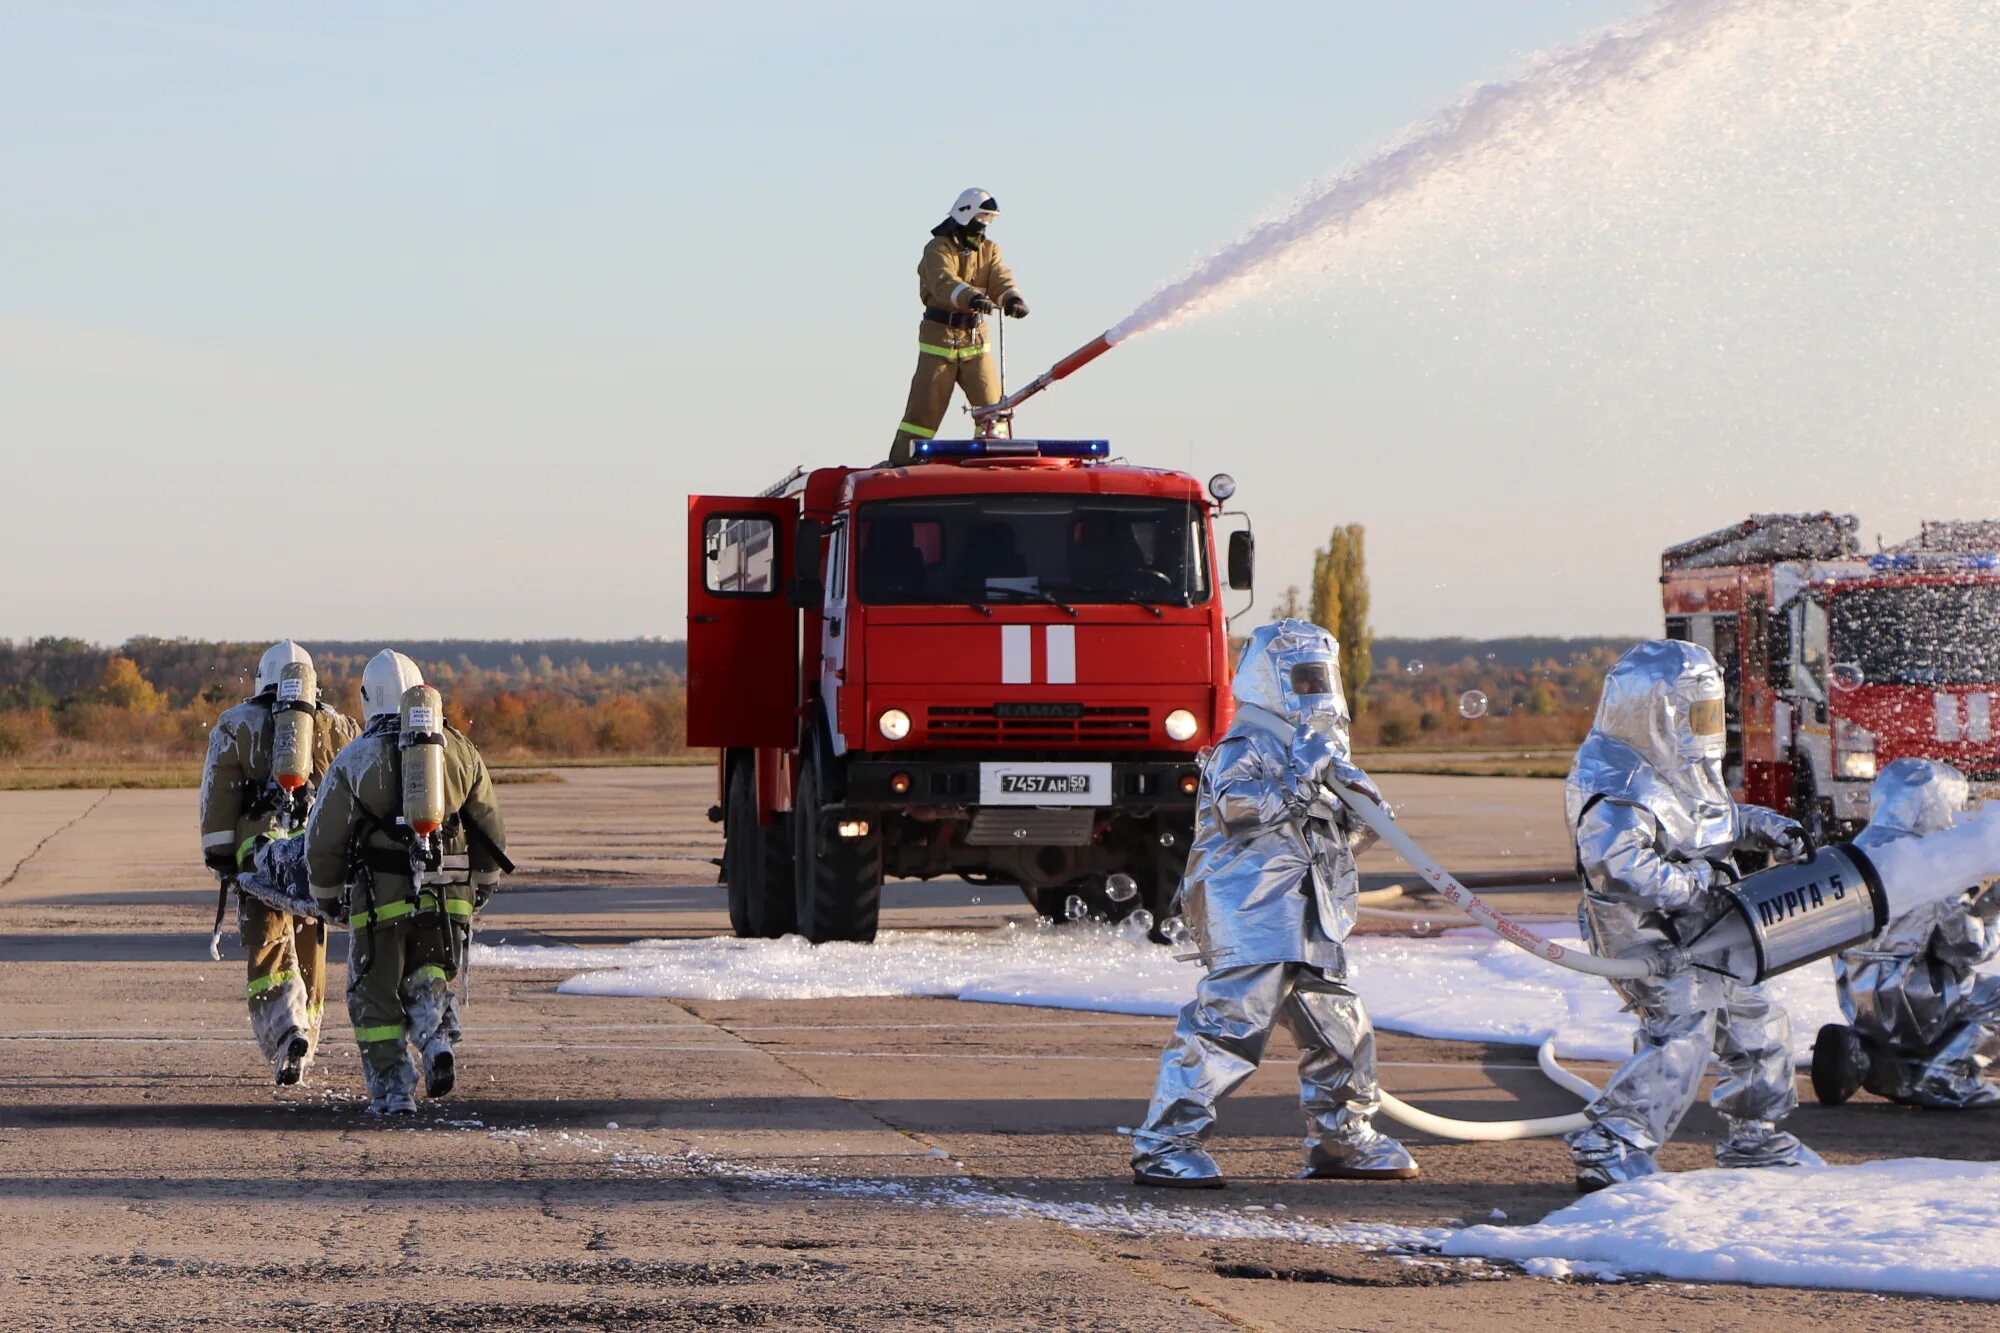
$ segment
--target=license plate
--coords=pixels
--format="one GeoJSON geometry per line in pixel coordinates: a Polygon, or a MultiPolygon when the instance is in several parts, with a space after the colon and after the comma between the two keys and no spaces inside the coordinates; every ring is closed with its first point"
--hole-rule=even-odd
{"type": "Polygon", "coordinates": [[[1111,765],[1107,763],[981,763],[980,796],[982,805],[1093,806],[1109,804],[1111,795],[1111,765]]]}

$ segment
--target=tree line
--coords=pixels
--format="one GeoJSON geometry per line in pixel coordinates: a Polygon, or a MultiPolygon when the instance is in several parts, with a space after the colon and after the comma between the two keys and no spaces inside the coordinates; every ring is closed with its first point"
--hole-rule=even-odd
{"type": "Polygon", "coordinates": [[[1570,639],[1527,636],[1487,640],[1452,638],[1375,640],[1369,622],[1370,598],[1362,524],[1336,525],[1326,545],[1316,550],[1309,585],[1288,587],[1270,617],[1308,619],[1327,629],[1338,640],[1356,747],[1371,749],[1561,748],[1578,744],[1589,730],[1605,672],[1631,640],[1601,638],[1570,639]]]}
{"type": "MultiPolygon", "coordinates": [[[[268,645],[140,637],[109,649],[71,638],[48,637],[22,642],[0,640],[0,762],[198,761],[217,715],[254,691],[256,664],[268,645]]],[[[670,757],[685,753],[684,643],[653,640],[584,644],[573,639],[495,643],[478,641],[400,644],[443,696],[448,720],[470,734],[495,759],[670,757]]],[[[323,699],[358,718],[360,673],[382,644],[308,641],[323,699]]]]}

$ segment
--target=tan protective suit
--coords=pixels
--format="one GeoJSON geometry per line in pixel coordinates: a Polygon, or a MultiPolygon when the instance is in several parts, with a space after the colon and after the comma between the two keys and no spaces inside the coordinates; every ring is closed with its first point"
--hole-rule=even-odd
{"type": "MultiPolygon", "coordinates": [[[[954,386],[962,387],[971,406],[986,406],[1000,399],[1000,374],[989,353],[983,319],[973,319],[967,327],[957,327],[926,316],[919,326],[919,356],[904,415],[892,445],[890,463],[900,466],[912,461],[912,441],[933,438],[949,407],[954,386]]],[[[965,248],[955,228],[941,226],[925,248],[918,267],[920,299],[927,311],[970,312],[970,296],[981,293],[998,306],[1010,295],[1020,295],[994,241],[983,236],[972,248],[965,248]]]]}
{"type": "MultiPolygon", "coordinates": [[[[246,866],[258,836],[278,833],[283,800],[289,800],[271,779],[274,692],[250,698],[223,713],[212,729],[200,793],[200,822],[204,857],[219,869],[246,866]]],[[[323,924],[306,917],[290,915],[240,893],[236,901],[241,938],[248,958],[246,991],[252,1030],[266,1059],[275,1064],[284,1058],[295,1031],[316,1051],[324,1000],[326,951],[323,924]]],[[[356,721],[320,703],[315,715],[312,773],[305,792],[316,792],[339,750],[360,732],[356,721]]]]}
{"type": "Polygon", "coordinates": [[[477,749],[463,734],[447,727],[444,760],[445,808],[452,813],[442,835],[443,856],[439,868],[413,881],[401,825],[401,755],[398,748],[399,718],[393,713],[378,717],[341,753],[323,784],[307,828],[306,863],[313,897],[333,916],[345,915],[351,932],[347,1000],[372,1104],[377,1112],[412,1110],[415,1074],[408,1047],[414,1043],[422,1054],[430,1095],[443,1095],[455,1076],[455,1044],[460,1035],[459,1016],[449,986],[463,965],[470,921],[499,878],[506,837],[492,782],[477,749]]]}

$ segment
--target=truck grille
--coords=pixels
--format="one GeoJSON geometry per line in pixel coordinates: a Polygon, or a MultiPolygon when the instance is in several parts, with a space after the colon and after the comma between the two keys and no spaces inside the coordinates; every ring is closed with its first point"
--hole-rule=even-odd
{"type": "Polygon", "coordinates": [[[1090,808],[1068,809],[987,807],[977,811],[963,839],[968,846],[1088,846],[1092,841],[1096,811],[1090,808]]]}
{"type": "Polygon", "coordinates": [[[1002,715],[995,705],[931,705],[927,710],[928,738],[935,744],[970,743],[1010,743],[1037,744],[1145,742],[1151,737],[1151,721],[1147,706],[1082,706],[1074,716],[1023,717],[1002,715]]]}

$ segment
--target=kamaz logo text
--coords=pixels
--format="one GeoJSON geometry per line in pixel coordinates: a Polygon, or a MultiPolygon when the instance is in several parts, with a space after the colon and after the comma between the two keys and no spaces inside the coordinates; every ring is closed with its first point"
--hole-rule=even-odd
{"type": "Polygon", "coordinates": [[[1845,898],[1845,887],[1841,874],[1829,875],[1824,887],[1818,879],[1756,903],[1760,926],[1767,930],[1783,921],[1822,908],[1828,901],[1839,902],[1845,898]]]}

